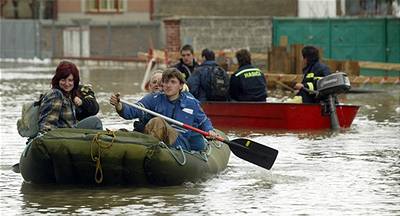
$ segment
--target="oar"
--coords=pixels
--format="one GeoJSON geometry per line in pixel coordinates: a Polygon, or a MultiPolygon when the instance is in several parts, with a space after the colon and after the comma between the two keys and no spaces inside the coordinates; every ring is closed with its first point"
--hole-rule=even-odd
{"type": "Polygon", "coordinates": [[[276,83],[286,89],[292,92],[295,92],[295,89],[278,80],[275,80],[276,83]]]}
{"type": "Polygon", "coordinates": [[[146,69],[143,80],[141,85],[141,89],[144,91],[146,91],[146,83],[149,81],[150,77],[151,71],[156,64],[156,60],[155,58],[151,58],[148,63],[146,69]]]}
{"type": "MultiPolygon", "coordinates": [[[[278,150],[269,147],[247,139],[241,138],[230,141],[218,136],[216,139],[227,144],[230,148],[233,153],[240,158],[264,168],[271,169],[275,161],[278,154],[278,150]]],[[[158,113],[147,109],[136,104],[130,103],[126,101],[122,100],[120,101],[131,106],[148,113],[154,116],[160,117],[168,122],[196,132],[201,134],[206,137],[210,135],[209,133],[199,129],[183,123],[158,113]]]]}

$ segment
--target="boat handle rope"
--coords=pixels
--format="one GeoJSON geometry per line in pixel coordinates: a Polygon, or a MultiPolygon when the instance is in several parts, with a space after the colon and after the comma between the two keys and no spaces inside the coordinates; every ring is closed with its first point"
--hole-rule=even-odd
{"type": "Polygon", "coordinates": [[[217,148],[219,149],[221,148],[223,144],[216,140],[210,140],[206,142],[206,150],[201,152],[200,157],[201,158],[205,161],[208,162],[208,156],[211,155],[212,149],[211,145],[213,145],[217,148]]]}
{"type": "Polygon", "coordinates": [[[211,145],[213,145],[217,148],[220,149],[222,147],[222,143],[221,143],[216,140],[206,140],[206,147],[205,151],[201,151],[199,155],[199,157],[205,161],[206,162],[208,162],[208,156],[210,156],[212,151],[212,149],[211,145]]]}
{"type": "Polygon", "coordinates": [[[186,161],[186,156],[182,147],[181,146],[177,146],[177,147],[181,152],[183,159],[182,163],[178,158],[172,151],[169,147],[169,146],[164,143],[165,142],[160,142],[161,145],[167,149],[176,161],[176,162],[182,166],[184,166],[185,165],[187,160],[186,161]]]}
{"type": "Polygon", "coordinates": [[[206,162],[208,162],[208,157],[210,152],[211,154],[211,147],[210,149],[209,147],[207,152],[201,152],[199,155],[199,157],[205,161],[206,162]]]}
{"type": "Polygon", "coordinates": [[[202,159],[206,162],[208,162],[208,156],[211,155],[212,150],[211,145],[209,142],[206,142],[206,148],[205,150],[200,152],[199,157],[202,159]]]}
{"type": "Polygon", "coordinates": [[[220,149],[222,146],[223,145],[222,142],[221,142],[217,140],[212,140],[211,142],[216,148],[220,149]]]}
{"type": "Polygon", "coordinates": [[[104,151],[105,150],[110,148],[113,144],[116,137],[115,132],[113,131],[107,131],[105,132],[98,132],[93,138],[91,144],[91,157],[92,161],[96,162],[96,168],[94,177],[95,181],[99,184],[102,183],[103,179],[103,173],[101,163],[101,156],[104,151]],[[110,144],[102,144],[100,138],[101,135],[105,135],[112,136],[112,140],[110,144]],[[94,154],[93,145],[97,145],[97,155],[94,154]]]}
{"type": "Polygon", "coordinates": [[[213,140],[205,142],[207,143],[206,146],[206,150],[201,152],[199,156],[202,159],[207,162],[208,162],[208,156],[211,155],[212,150],[211,145],[213,145],[217,148],[220,149],[222,146],[223,145],[219,142],[215,140],[213,140]]]}

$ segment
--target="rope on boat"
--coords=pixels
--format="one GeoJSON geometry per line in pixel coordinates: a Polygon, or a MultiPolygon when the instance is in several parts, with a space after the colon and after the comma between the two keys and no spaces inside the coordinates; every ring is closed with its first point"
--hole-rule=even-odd
{"type": "Polygon", "coordinates": [[[212,150],[211,145],[213,145],[217,148],[219,149],[221,148],[223,144],[220,142],[216,140],[211,140],[213,141],[206,141],[206,147],[205,151],[197,152],[194,153],[183,150],[181,146],[176,147],[181,151],[181,152],[183,159],[182,163],[178,158],[172,151],[169,146],[164,143],[165,142],[160,142],[161,146],[165,148],[166,148],[176,161],[178,164],[182,165],[182,166],[186,164],[187,159],[186,158],[185,152],[186,152],[195,156],[195,155],[206,162],[208,162],[208,156],[211,155],[212,150]]]}
{"type": "Polygon", "coordinates": [[[202,159],[206,162],[208,162],[208,156],[210,156],[212,151],[211,144],[212,143],[214,142],[212,141],[210,141],[206,139],[204,140],[206,145],[206,146],[205,150],[201,151],[199,155],[201,159],[202,159]]]}
{"type": "Polygon", "coordinates": [[[223,145],[222,142],[215,140],[214,140],[211,142],[216,148],[220,149],[222,146],[223,145]]]}
{"type": "Polygon", "coordinates": [[[212,151],[212,149],[211,145],[213,145],[217,148],[219,149],[221,148],[223,144],[220,142],[216,140],[206,140],[206,148],[205,150],[200,152],[200,158],[207,162],[208,162],[208,156],[210,156],[212,151]]]}
{"type": "Polygon", "coordinates": [[[206,145],[206,149],[205,150],[200,152],[200,158],[207,162],[208,162],[208,156],[210,156],[212,151],[212,149],[211,145],[212,145],[219,149],[221,148],[223,144],[220,142],[216,140],[205,140],[206,145]]]}
{"type": "Polygon", "coordinates": [[[165,142],[160,142],[161,145],[166,148],[176,161],[179,165],[184,166],[186,163],[187,162],[185,153],[184,152],[184,151],[181,146],[177,146],[177,147],[181,152],[183,159],[182,163],[178,158],[172,151],[169,147],[169,146],[164,143],[165,142]]]}
{"type": "Polygon", "coordinates": [[[106,131],[104,132],[98,132],[93,138],[91,144],[91,157],[92,161],[96,162],[96,168],[94,177],[95,181],[99,184],[102,183],[103,179],[103,173],[101,163],[101,156],[104,151],[105,150],[110,148],[113,144],[116,137],[116,135],[114,131],[106,131]],[[101,135],[105,135],[112,136],[112,140],[110,144],[101,143],[100,137],[101,135]],[[94,149],[93,145],[97,145],[97,153],[94,149]]]}
{"type": "Polygon", "coordinates": [[[208,157],[211,153],[212,149],[209,143],[207,141],[206,143],[206,148],[203,152],[202,150],[199,155],[201,159],[202,159],[206,162],[208,162],[208,157]]]}

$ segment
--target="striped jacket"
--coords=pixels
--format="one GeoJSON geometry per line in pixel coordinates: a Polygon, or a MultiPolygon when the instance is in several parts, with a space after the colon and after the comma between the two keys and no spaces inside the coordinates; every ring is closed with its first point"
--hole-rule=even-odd
{"type": "Polygon", "coordinates": [[[76,123],[77,123],[75,111],[75,107],[71,98],[67,97],[63,94],[61,90],[52,88],[49,92],[47,92],[44,96],[41,103],[39,113],[39,131],[42,132],[48,131],[52,129],[59,128],[70,128],[75,127],[76,123]]]}

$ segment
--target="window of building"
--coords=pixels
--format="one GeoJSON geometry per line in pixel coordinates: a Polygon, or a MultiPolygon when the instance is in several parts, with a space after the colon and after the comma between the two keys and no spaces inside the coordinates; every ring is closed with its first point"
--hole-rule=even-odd
{"type": "Polygon", "coordinates": [[[106,12],[117,13],[125,11],[126,5],[126,1],[124,0],[87,0],[86,3],[87,12],[92,12],[96,13],[99,12],[101,13],[106,12]]]}
{"type": "Polygon", "coordinates": [[[381,16],[394,15],[396,16],[395,8],[397,8],[397,5],[400,1],[400,0],[350,0],[352,1],[347,1],[345,2],[346,10],[346,15],[353,16],[381,16]]]}

